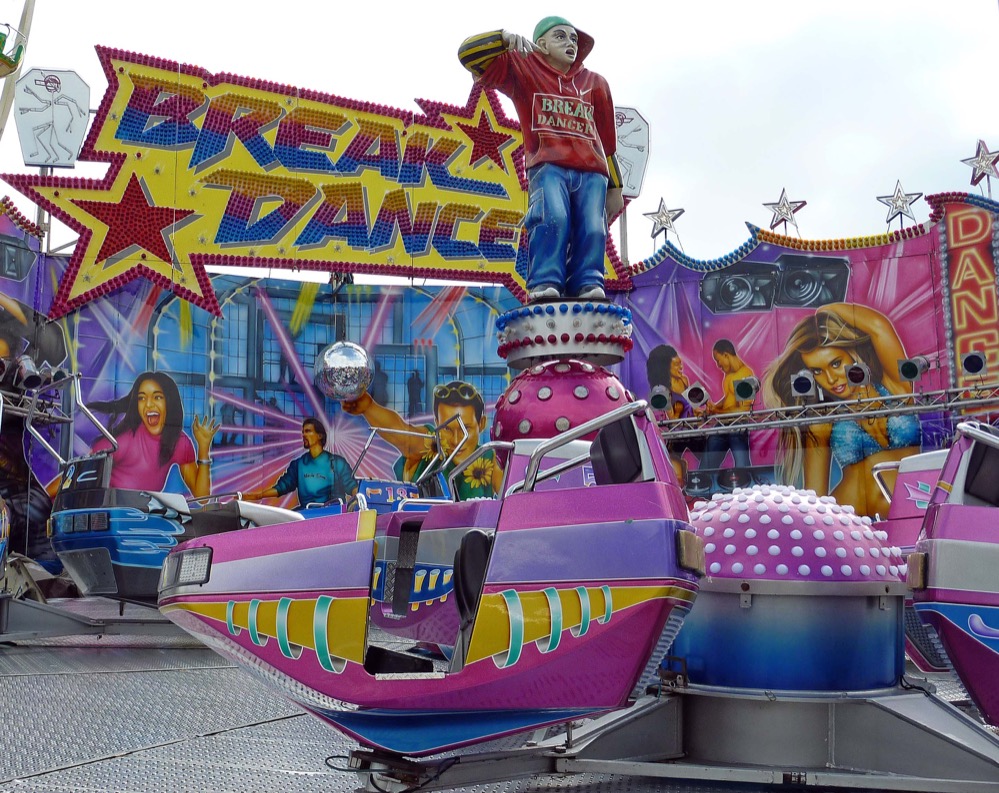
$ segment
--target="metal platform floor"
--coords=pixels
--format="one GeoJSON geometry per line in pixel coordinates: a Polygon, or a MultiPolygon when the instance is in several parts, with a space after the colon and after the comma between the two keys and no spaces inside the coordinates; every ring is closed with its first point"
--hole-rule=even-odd
{"type": "MultiPolygon", "coordinates": [[[[54,639],[0,645],[0,727],[5,733],[0,754],[0,793],[140,792],[207,791],[222,793],[353,791],[360,787],[356,774],[328,766],[344,767],[353,744],[331,728],[285,701],[251,676],[179,633],[176,637],[113,636],[54,639]]],[[[767,789],[753,786],[683,784],[667,781],[584,774],[565,777],[553,775],[461,789],[481,792],[559,790],[581,793],[647,791],[658,793],[745,793],[767,789]]],[[[955,679],[944,676],[933,680],[944,697],[958,700],[964,693],[955,679]]],[[[99,603],[90,607],[113,612],[99,603]]]]}

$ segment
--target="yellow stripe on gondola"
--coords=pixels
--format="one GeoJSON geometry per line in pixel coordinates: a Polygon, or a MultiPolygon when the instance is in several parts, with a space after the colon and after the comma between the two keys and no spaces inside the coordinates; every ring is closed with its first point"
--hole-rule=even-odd
{"type": "Polygon", "coordinates": [[[301,657],[295,649],[284,653],[284,648],[304,648],[317,652],[317,636],[322,635],[326,638],[326,655],[359,663],[363,663],[368,605],[367,597],[326,599],[323,603],[325,614],[324,630],[318,630],[315,621],[318,601],[314,599],[293,599],[183,603],[172,604],[163,611],[182,610],[219,624],[221,631],[237,637],[245,630],[260,647],[272,640],[280,642],[283,654],[291,658],[301,657]]]}
{"type": "MultiPolygon", "coordinates": [[[[483,594],[465,662],[469,663],[495,656],[509,657],[511,651],[511,637],[516,636],[525,645],[543,640],[545,645],[556,644],[547,640],[551,637],[553,623],[563,631],[569,631],[572,637],[581,637],[591,630],[593,622],[605,623],[618,613],[639,604],[658,599],[672,598],[689,603],[693,601],[694,593],[686,588],[675,586],[585,587],[585,595],[576,588],[556,589],[561,614],[554,614],[550,603],[553,596],[551,589],[539,591],[515,591],[515,598],[503,593],[483,594]],[[519,612],[512,615],[509,604],[512,599],[519,601],[519,612]]],[[[519,657],[519,652],[514,652],[512,657],[519,657]]],[[[563,636],[565,642],[569,637],[563,636]]]]}

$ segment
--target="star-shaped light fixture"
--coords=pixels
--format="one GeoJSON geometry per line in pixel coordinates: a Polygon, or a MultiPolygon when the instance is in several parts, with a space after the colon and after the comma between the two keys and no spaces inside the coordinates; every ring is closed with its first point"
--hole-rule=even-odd
{"type": "Polygon", "coordinates": [[[910,218],[915,224],[916,220],[910,205],[922,197],[922,193],[905,193],[901,185],[899,180],[896,185],[895,191],[892,195],[878,196],[877,200],[889,207],[886,223],[890,224],[894,218],[899,217],[901,223],[901,216],[905,216],[910,218]]]}
{"type": "Polygon", "coordinates": [[[971,180],[971,185],[978,185],[983,178],[999,177],[999,172],[996,165],[999,160],[999,152],[990,152],[984,141],[980,139],[977,144],[976,156],[960,161],[973,169],[971,180]]]}
{"type": "Polygon", "coordinates": [[[651,236],[654,240],[661,232],[668,237],[668,232],[677,233],[673,222],[686,211],[682,208],[676,209],[667,209],[665,202],[661,197],[659,207],[657,211],[653,213],[643,213],[644,217],[649,218],[654,224],[651,236]]]}
{"type": "Polygon", "coordinates": [[[807,201],[792,201],[787,198],[786,189],[782,188],[780,199],[775,203],[763,203],[765,207],[773,212],[773,216],[770,223],[770,230],[774,230],[780,224],[789,222],[798,230],[798,226],[794,216],[798,211],[806,205],[807,201]]]}

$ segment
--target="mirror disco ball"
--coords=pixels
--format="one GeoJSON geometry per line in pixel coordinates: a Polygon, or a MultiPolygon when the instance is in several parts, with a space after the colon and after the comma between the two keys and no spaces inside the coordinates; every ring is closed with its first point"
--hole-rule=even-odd
{"type": "Polygon", "coordinates": [[[352,401],[361,397],[366,391],[371,382],[373,373],[368,354],[363,347],[351,342],[340,341],[326,347],[316,360],[314,374],[315,385],[323,394],[331,398],[344,401],[352,401]]]}

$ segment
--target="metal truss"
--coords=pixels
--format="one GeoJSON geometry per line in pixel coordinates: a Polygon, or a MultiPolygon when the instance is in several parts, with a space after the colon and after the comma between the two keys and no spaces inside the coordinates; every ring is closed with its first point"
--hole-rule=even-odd
{"type": "Polygon", "coordinates": [[[868,418],[909,414],[957,412],[964,416],[986,413],[999,408],[999,382],[974,386],[852,400],[808,404],[748,411],[739,413],[702,416],[657,422],[662,434],[670,440],[745,430],[779,429],[825,423],[838,419],[868,418]]]}
{"type": "Polygon", "coordinates": [[[71,423],[72,419],[63,411],[61,400],[40,397],[38,391],[28,391],[0,388],[0,397],[3,413],[23,418],[27,418],[30,414],[35,424],[71,423]]]}

